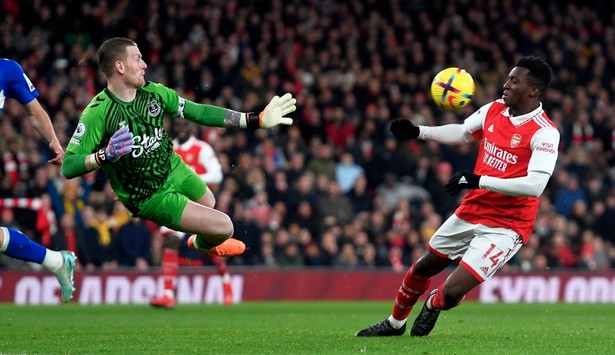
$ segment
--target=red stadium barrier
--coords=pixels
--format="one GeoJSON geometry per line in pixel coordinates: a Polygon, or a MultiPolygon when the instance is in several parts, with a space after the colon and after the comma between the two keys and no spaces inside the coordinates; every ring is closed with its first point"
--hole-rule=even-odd
{"type": "MultiPolygon", "coordinates": [[[[294,270],[280,271],[255,271],[235,272],[232,277],[234,289],[235,302],[252,301],[353,300],[393,300],[404,273],[387,271],[294,270]]],[[[578,303],[615,303],[615,273],[583,273],[561,272],[536,274],[503,274],[496,276],[469,294],[465,300],[476,300],[486,303],[500,302],[513,303],[551,303],[555,302],[578,303]]],[[[92,273],[78,272],[76,276],[76,290],[74,301],[83,304],[147,304],[152,296],[160,294],[162,287],[162,277],[157,273],[119,272],[106,272],[92,273]]],[[[59,286],[53,276],[47,273],[7,271],[0,273],[0,301],[21,304],[60,304],[59,286]]],[[[219,276],[211,271],[182,270],[178,276],[177,295],[179,304],[210,303],[222,303],[222,284],[219,276]]],[[[431,282],[434,287],[443,281],[446,275],[440,275],[431,282]]]]}

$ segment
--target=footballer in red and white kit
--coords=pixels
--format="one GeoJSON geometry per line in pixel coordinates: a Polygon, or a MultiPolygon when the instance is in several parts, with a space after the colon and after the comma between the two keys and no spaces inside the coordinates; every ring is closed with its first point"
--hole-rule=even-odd
{"type": "MultiPolygon", "coordinates": [[[[197,139],[192,133],[192,125],[187,120],[176,120],[174,126],[176,137],[173,141],[173,148],[176,153],[181,156],[182,160],[196,172],[211,191],[215,192],[223,179],[222,167],[212,147],[207,142],[197,139]]],[[[161,234],[165,236],[162,258],[163,285],[164,291],[162,295],[151,299],[150,304],[155,307],[166,308],[174,308],[176,304],[175,292],[176,278],[179,265],[178,251],[181,240],[185,235],[162,226],[161,234]]],[[[233,298],[231,280],[226,261],[222,256],[208,254],[222,279],[223,287],[223,304],[232,306],[233,298]]]]}
{"type": "Polygon", "coordinates": [[[454,262],[460,263],[441,285],[431,291],[411,329],[411,336],[426,336],[433,330],[441,310],[447,310],[460,304],[467,293],[492,276],[526,243],[533,229],[539,205],[539,198],[553,173],[557,159],[560,134],[543,109],[541,100],[553,77],[551,68],[542,58],[529,56],[520,58],[504,83],[502,97],[482,107],[459,124],[450,124],[436,127],[416,126],[408,119],[397,119],[392,122],[390,130],[399,139],[433,140],[445,144],[464,144],[479,141],[479,149],[474,171],[458,171],[445,186],[446,191],[453,195],[469,190],[454,214],[441,225],[431,238],[426,252],[409,268],[397,293],[392,313],[389,317],[357,332],[356,336],[395,336],[405,333],[407,319],[418,298],[429,289],[432,278],[454,262]]]}
{"type": "Polygon", "coordinates": [[[173,140],[173,148],[176,153],[180,155],[182,159],[196,172],[211,190],[215,191],[223,179],[222,167],[212,147],[206,142],[198,139],[192,135],[184,142],[181,144],[177,138],[173,140]]]}
{"type": "MultiPolygon", "coordinates": [[[[543,191],[554,169],[558,154],[559,132],[542,109],[542,104],[531,112],[517,116],[512,116],[509,109],[502,100],[497,100],[482,107],[464,121],[463,125],[456,127],[461,131],[457,133],[464,141],[481,140],[474,173],[480,176],[479,189],[471,189],[455,212],[455,217],[446,222],[430,241],[428,248],[435,254],[454,260],[461,260],[461,265],[474,275],[479,281],[486,280],[512,257],[531,234],[534,225],[539,203],[538,195],[543,191]],[[482,248],[471,248],[468,253],[463,247],[479,232],[483,225],[488,228],[483,239],[476,238],[473,243],[483,243],[482,248]],[[466,238],[456,238],[452,236],[467,229],[466,238]],[[494,244],[495,246],[486,259],[482,257],[494,244]]],[[[419,139],[438,139],[439,132],[436,127],[420,127],[419,139]]]]}

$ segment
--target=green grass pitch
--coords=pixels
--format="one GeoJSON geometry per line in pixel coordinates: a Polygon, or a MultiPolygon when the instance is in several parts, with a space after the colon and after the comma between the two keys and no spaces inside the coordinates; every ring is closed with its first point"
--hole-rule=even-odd
{"type": "MultiPolygon", "coordinates": [[[[126,354],[352,354],[360,353],[393,354],[613,354],[615,350],[615,305],[549,304],[482,304],[467,302],[452,310],[441,313],[438,324],[430,336],[423,338],[410,338],[408,330],[404,336],[387,338],[354,338],[356,331],[387,316],[391,309],[392,302],[246,302],[232,307],[217,305],[180,305],[174,310],[153,309],[148,306],[82,306],[75,304],[52,306],[17,306],[10,304],[0,304],[0,354],[89,354],[93,353],[126,354]]],[[[411,323],[420,309],[420,303],[410,317],[411,323]]]]}

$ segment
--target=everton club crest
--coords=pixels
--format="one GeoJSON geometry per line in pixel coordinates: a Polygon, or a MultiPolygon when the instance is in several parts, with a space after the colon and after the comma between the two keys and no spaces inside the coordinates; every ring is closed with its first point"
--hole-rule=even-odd
{"type": "Polygon", "coordinates": [[[156,117],[160,114],[161,108],[159,104],[158,104],[156,100],[151,100],[153,101],[148,102],[147,107],[148,111],[148,115],[152,117],[156,117]]]}

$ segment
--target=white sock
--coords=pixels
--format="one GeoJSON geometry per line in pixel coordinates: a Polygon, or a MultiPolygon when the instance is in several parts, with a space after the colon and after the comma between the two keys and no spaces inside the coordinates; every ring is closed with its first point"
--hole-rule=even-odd
{"type": "Polygon", "coordinates": [[[222,276],[222,281],[223,283],[227,283],[231,281],[231,277],[229,273],[227,273],[222,276]]]}
{"type": "Polygon", "coordinates": [[[42,265],[44,267],[53,273],[58,272],[62,267],[64,263],[64,260],[61,252],[47,249],[42,265]]]}
{"type": "Polygon", "coordinates": [[[399,329],[406,323],[407,319],[399,320],[395,319],[392,315],[388,317],[389,322],[393,328],[398,329],[399,329]]]}
{"type": "Polygon", "coordinates": [[[426,305],[427,309],[432,310],[431,301],[432,298],[435,297],[435,294],[434,294],[429,297],[428,298],[425,302],[426,302],[426,305]]]}

